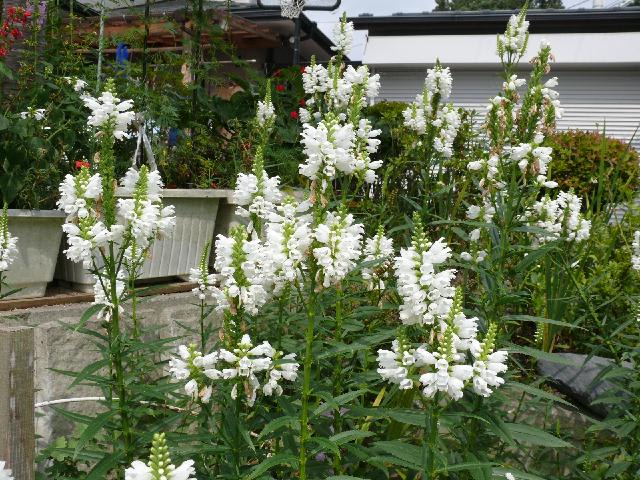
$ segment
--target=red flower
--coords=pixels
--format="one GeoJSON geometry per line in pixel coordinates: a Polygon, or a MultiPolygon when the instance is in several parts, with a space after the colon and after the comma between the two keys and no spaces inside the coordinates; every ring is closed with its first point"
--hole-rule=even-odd
{"type": "Polygon", "coordinates": [[[33,14],[29,11],[25,11],[24,13],[24,17],[27,18],[28,18],[33,14]]]}
{"type": "Polygon", "coordinates": [[[306,105],[306,101],[303,97],[303,99],[300,99],[299,102],[298,102],[300,106],[304,107],[306,105]]]}
{"type": "Polygon", "coordinates": [[[294,110],[294,111],[289,112],[292,119],[296,119],[297,120],[299,116],[298,112],[294,110]]]}
{"type": "Polygon", "coordinates": [[[304,73],[305,72],[305,68],[307,67],[302,66],[304,67],[300,67],[300,73],[304,73]]]}
{"type": "Polygon", "coordinates": [[[87,168],[91,167],[90,166],[89,162],[83,161],[76,161],[75,164],[76,169],[87,168]]]}
{"type": "Polygon", "coordinates": [[[286,89],[285,85],[279,84],[277,85],[276,86],[276,90],[280,92],[286,91],[284,90],[286,89]]]}
{"type": "Polygon", "coordinates": [[[5,57],[7,54],[7,52],[5,48],[0,47],[0,57],[5,57]]]}
{"type": "Polygon", "coordinates": [[[16,12],[16,7],[12,6],[11,6],[7,8],[7,12],[8,16],[14,16],[16,12]]]}
{"type": "Polygon", "coordinates": [[[11,31],[11,35],[15,38],[19,38],[21,35],[21,33],[19,29],[17,28],[13,28],[11,31]]]}

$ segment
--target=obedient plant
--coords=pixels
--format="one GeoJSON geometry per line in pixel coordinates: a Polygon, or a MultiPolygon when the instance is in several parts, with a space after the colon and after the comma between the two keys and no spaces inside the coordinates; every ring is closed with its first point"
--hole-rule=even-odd
{"type": "Polygon", "coordinates": [[[195,472],[192,460],[187,460],[177,467],[173,465],[170,457],[164,433],[154,435],[149,460],[147,464],[137,460],[133,462],[130,468],[127,468],[125,472],[125,480],[196,480],[194,476],[195,472]]]}
{"type": "Polygon", "coordinates": [[[171,229],[172,211],[161,205],[161,179],[144,167],[127,171],[117,201],[113,184],[113,141],[125,137],[130,103],[120,102],[110,93],[85,102],[94,110],[90,122],[101,130],[98,170],[85,168],[62,184],[60,206],[68,213],[69,257],[90,264],[97,276],[96,302],[106,333],[109,380],[103,384],[108,412],[102,419],[114,445],[108,469],[125,478],[301,478],[452,478],[458,480],[519,476],[511,463],[527,464],[511,450],[521,438],[560,440],[530,425],[520,426],[506,395],[514,389],[547,399],[551,394],[511,381],[520,370],[507,367],[507,350],[500,347],[511,333],[506,319],[520,313],[523,269],[513,272],[513,265],[523,261],[536,274],[541,256],[559,243],[570,252],[588,238],[590,222],[582,214],[580,200],[569,191],[553,195],[552,152],[543,141],[560,111],[553,82],[543,82],[551,55],[548,45],[541,46],[528,84],[516,76],[515,65],[525,53],[528,35],[524,13],[511,19],[506,33],[497,40],[506,71],[502,94],[491,100],[481,135],[474,136],[470,153],[460,154],[460,132],[468,131],[464,113],[448,103],[453,86],[450,71],[439,63],[427,73],[424,90],[402,116],[409,140],[402,161],[385,166],[376,156],[380,133],[363,114],[365,105],[379,92],[379,78],[363,66],[345,66],[353,27],[344,19],[336,29],[336,54],[326,66],[312,61],[301,75],[307,98],[300,110],[302,160],[298,170],[308,184],[302,191],[284,192],[277,177],[268,176],[265,154],[276,119],[269,83],[256,111],[252,170],[238,175],[234,196],[239,224],[215,239],[214,273],[208,271],[209,244],[190,274],[200,315],[198,329],[185,326],[193,338],[178,347],[165,365],[144,359],[144,353],[156,358],[167,351],[156,345],[147,353],[135,312],[135,279],[154,239],[171,229]],[[404,213],[400,225],[357,208],[379,200],[382,213],[390,190],[404,192],[414,215],[404,213]],[[171,468],[164,437],[150,435],[171,429],[167,438],[184,464],[171,468]],[[398,186],[392,183],[397,168],[403,171],[398,186]],[[133,461],[146,457],[151,444],[150,462],[133,461]]]}
{"type": "Polygon", "coordinates": [[[7,469],[5,469],[5,461],[0,461],[0,480],[13,480],[12,474],[11,470],[7,469]]]}
{"type": "Polygon", "coordinates": [[[18,238],[12,235],[9,230],[8,206],[5,202],[0,219],[0,298],[2,298],[2,289],[5,284],[4,274],[8,270],[14,261],[18,252],[17,244],[18,242],[18,238]]]}
{"type": "Polygon", "coordinates": [[[131,101],[121,101],[115,96],[113,82],[108,82],[103,93],[97,99],[85,94],[83,99],[90,112],[87,123],[93,130],[99,147],[93,167],[82,166],[76,176],[68,174],[60,186],[59,207],[68,215],[63,229],[67,236],[66,256],[72,261],[79,262],[94,273],[95,283],[94,290],[95,296],[93,313],[97,313],[104,330],[98,337],[103,343],[104,361],[109,370],[109,378],[98,382],[105,395],[106,405],[120,426],[113,431],[112,447],[119,461],[130,461],[134,453],[134,420],[131,413],[130,369],[126,360],[131,343],[138,341],[141,331],[136,310],[135,282],[155,238],[169,234],[174,224],[173,207],[161,205],[162,182],[157,171],[149,171],[146,165],[137,170],[132,166],[120,181],[120,190],[116,192],[114,141],[129,137],[128,127],[135,114],[131,109],[133,105],[131,101]],[[130,299],[132,306],[131,311],[127,314],[124,305],[130,299]]]}

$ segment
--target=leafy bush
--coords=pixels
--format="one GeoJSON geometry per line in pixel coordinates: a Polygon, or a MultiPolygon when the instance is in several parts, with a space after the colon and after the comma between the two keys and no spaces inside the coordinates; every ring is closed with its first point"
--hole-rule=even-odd
{"type": "Polygon", "coordinates": [[[586,200],[592,208],[597,208],[608,201],[612,203],[629,200],[639,184],[640,160],[637,152],[627,144],[619,140],[594,132],[571,130],[563,132],[557,132],[547,137],[547,145],[553,148],[553,156],[552,173],[562,189],[571,189],[586,200]]]}

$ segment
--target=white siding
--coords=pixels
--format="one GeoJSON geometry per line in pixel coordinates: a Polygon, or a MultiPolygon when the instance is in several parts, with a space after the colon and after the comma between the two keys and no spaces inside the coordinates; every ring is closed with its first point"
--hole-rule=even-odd
{"type": "MultiPolygon", "coordinates": [[[[629,141],[640,124],[640,70],[614,71],[585,70],[561,70],[554,73],[559,79],[558,91],[565,114],[557,126],[561,129],[606,130],[607,135],[629,141]]],[[[453,82],[452,100],[457,105],[476,110],[483,113],[488,99],[496,95],[500,88],[502,82],[497,71],[481,70],[468,70],[452,68],[453,82]]],[[[399,101],[411,101],[422,88],[425,70],[380,68],[373,69],[381,75],[381,87],[380,99],[399,101]]],[[[640,129],[634,138],[633,145],[640,150],[640,129]]]]}
{"type": "MultiPolygon", "coordinates": [[[[496,35],[430,35],[427,30],[423,35],[377,36],[369,35],[362,63],[377,67],[392,66],[418,67],[425,64],[432,63],[438,58],[445,65],[460,65],[485,66],[489,68],[498,68],[499,61],[495,53],[496,45],[496,35]]],[[[605,65],[610,66],[636,64],[640,63],[640,49],[632,47],[640,43],[640,31],[632,32],[584,33],[564,33],[530,34],[526,59],[532,58],[542,39],[551,43],[556,61],[563,66],[605,65]]]]}

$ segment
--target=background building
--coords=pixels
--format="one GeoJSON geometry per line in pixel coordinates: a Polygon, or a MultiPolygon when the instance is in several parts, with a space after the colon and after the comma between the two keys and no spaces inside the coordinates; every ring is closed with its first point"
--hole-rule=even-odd
{"type": "MultiPolygon", "coordinates": [[[[560,79],[558,89],[565,113],[558,128],[606,130],[606,134],[629,141],[640,124],[640,8],[571,10],[551,10],[529,11],[528,17],[531,27],[527,60],[533,56],[542,38],[551,42],[556,60],[552,74],[560,79]]],[[[456,105],[483,111],[487,103],[500,90],[502,67],[495,52],[496,35],[503,32],[511,12],[480,12],[440,12],[383,16],[361,16],[352,19],[357,29],[368,30],[368,39],[363,61],[382,76],[381,100],[410,101],[421,91],[426,71],[439,58],[443,65],[451,67],[454,80],[452,98],[456,105]]],[[[520,75],[526,75],[529,64],[523,60],[520,75]]],[[[640,147],[640,131],[633,140],[634,147],[640,147]]]]}

